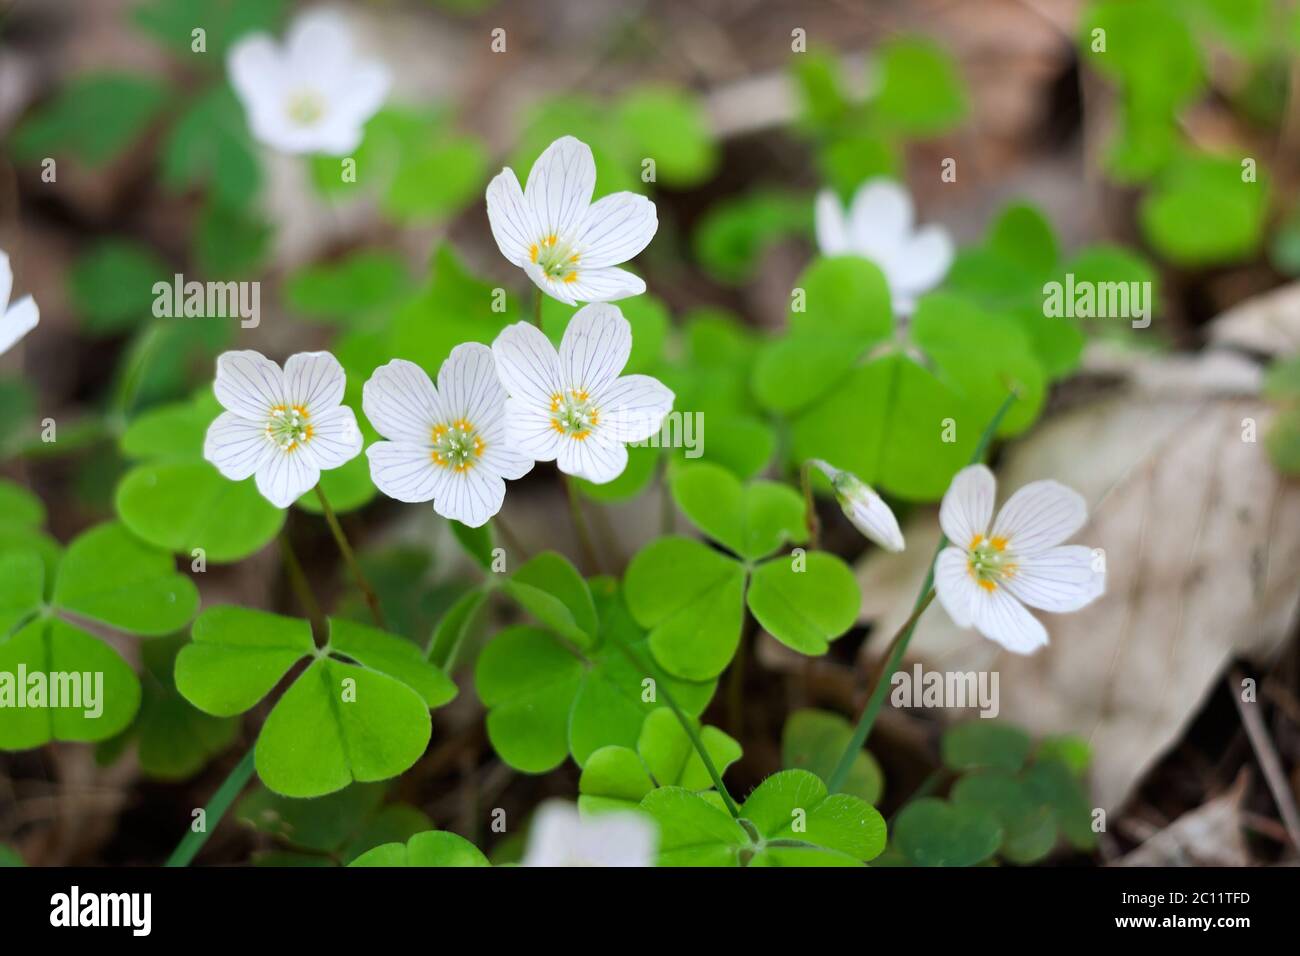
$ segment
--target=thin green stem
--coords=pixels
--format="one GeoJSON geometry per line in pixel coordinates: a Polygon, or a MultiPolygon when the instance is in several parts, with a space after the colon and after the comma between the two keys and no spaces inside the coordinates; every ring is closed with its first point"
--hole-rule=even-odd
{"type": "Polygon", "coordinates": [[[570,475],[561,473],[569,504],[571,517],[575,532],[582,550],[588,573],[599,573],[599,564],[584,514],[582,510],[577,488],[574,480],[570,475]]]}
{"type": "Polygon", "coordinates": [[[352,572],[355,582],[362,593],[377,626],[382,629],[387,629],[377,595],[366,578],[333,509],[318,483],[315,491],[324,516],[344,560],[352,572]]]}
{"type": "Polygon", "coordinates": [[[809,547],[814,550],[819,548],[820,522],[816,512],[811,480],[811,462],[804,462],[801,471],[801,480],[803,493],[805,501],[805,521],[809,538],[809,547]]]}
{"type": "MultiPolygon", "coordinates": [[[[830,793],[838,792],[846,779],[858,752],[863,748],[882,705],[892,676],[901,663],[921,615],[935,596],[933,589],[935,562],[947,543],[946,537],[941,534],[935,553],[930,562],[925,580],[914,604],[912,614],[892,641],[892,650],[858,721],[853,735],[827,782],[830,793]]],[[[1019,396],[1018,390],[1013,388],[986,427],[970,459],[971,464],[978,463],[983,458],[1001,421],[1019,396]]]]}
{"type": "Polygon", "coordinates": [[[533,317],[533,323],[538,329],[542,329],[542,305],[543,293],[540,288],[536,288],[535,291],[533,317]]]}
{"type": "Polygon", "coordinates": [[[166,867],[187,867],[199,851],[205,844],[211,832],[217,827],[235,799],[251,778],[255,767],[255,749],[250,748],[220,786],[204,810],[204,827],[202,831],[189,830],[165,863],[166,867]]]}
{"type": "Polygon", "coordinates": [[[290,543],[286,526],[279,535],[279,543],[283,561],[288,579],[302,610],[308,617],[319,640],[327,637],[324,615],[313,593],[302,565],[290,543]]]}
{"type": "Polygon", "coordinates": [[[642,660],[638,654],[621,641],[615,640],[611,642],[619,648],[633,666],[654,679],[657,693],[661,695],[685,732],[701,760],[725,806],[732,817],[738,819],[740,815],[739,808],[729,793],[712,759],[704,745],[695,722],[686,715],[674,698],[662,673],[654,666],[642,660]]]}

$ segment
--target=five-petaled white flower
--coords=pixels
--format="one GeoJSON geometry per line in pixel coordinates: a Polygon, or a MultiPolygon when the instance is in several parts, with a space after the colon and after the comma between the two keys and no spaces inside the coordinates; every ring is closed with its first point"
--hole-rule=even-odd
{"type": "Polygon", "coordinates": [[[347,23],[335,12],[316,10],[298,17],[290,27],[284,47],[280,49],[269,35],[261,33],[240,39],[229,51],[227,61],[231,82],[245,109],[252,132],[258,141],[289,154],[322,153],[338,156],[352,152],[362,140],[363,127],[385,101],[390,85],[389,71],[379,62],[356,59],[347,23]]]}
{"type": "Polygon", "coordinates": [[[831,482],[837,499],[846,517],[865,536],[889,552],[902,552],[905,547],[904,538],[895,516],[890,508],[876,492],[852,473],[841,470],[820,459],[811,459],[809,464],[819,469],[831,482]]]}
{"type": "Polygon", "coordinates": [[[815,226],[818,245],[826,256],[855,255],[869,259],[882,270],[889,288],[895,313],[900,316],[909,316],[914,311],[917,298],[939,284],[947,273],[954,256],[953,241],[942,226],[932,225],[913,231],[913,201],[904,187],[889,179],[873,179],[859,187],[847,211],[830,189],[819,192],[815,204],[815,226]]]}
{"type": "Polygon", "coordinates": [[[654,865],[658,842],[657,827],[647,816],[631,811],[613,811],[581,816],[575,806],[559,801],[548,801],[539,807],[532,822],[527,849],[520,865],[527,867],[649,867],[654,865]]]}
{"type": "Polygon", "coordinates": [[[1082,608],[1104,593],[1105,577],[1092,549],[1078,545],[1063,545],[1087,520],[1086,504],[1080,494],[1054,481],[1036,481],[1022,487],[1007,500],[993,521],[996,481],[991,471],[981,464],[960,470],[941,502],[940,524],[951,545],[941,552],[936,563],[935,586],[939,599],[957,626],[973,627],[1011,652],[1028,654],[1049,642],[1046,630],[1024,605],[1051,612],[1068,612],[1082,608]]]}
{"type": "Polygon", "coordinates": [[[533,165],[522,192],[514,170],[505,167],[489,184],[486,195],[490,228],[503,256],[522,268],[540,289],[566,304],[610,301],[644,293],[646,286],[641,278],[616,266],[634,257],[649,243],[657,228],[656,206],[645,197],[626,191],[611,194],[592,204],[596,173],[592,152],[586,144],[568,135],[552,143],[533,165]]]}
{"type": "Polygon", "coordinates": [[[10,299],[13,278],[7,254],[0,250],[0,355],[4,354],[39,323],[39,310],[32,297],[28,295],[11,304],[10,299]]]}
{"type": "Polygon", "coordinates": [[[598,483],[610,482],[624,471],[628,458],[625,443],[643,441],[658,431],[674,400],[674,393],[650,375],[619,375],[629,359],[632,341],[631,327],[616,305],[590,304],[577,311],[566,328],[558,353],[548,338],[537,328],[521,321],[504,329],[493,343],[497,372],[510,397],[505,406],[510,442],[520,451],[539,461],[556,460],[560,471],[598,483]]]}
{"type": "Polygon", "coordinates": [[[507,442],[505,391],[498,380],[491,348],[479,343],[465,343],[455,347],[439,371],[437,388],[418,365],[398,359],[376,369],[363,388],[363,410],[373,426],[390,441],[375,442],[367,450],[372,478],[382,492],[405,503],[433,501],[435,513],[475,528],[482,525],[500,510],[505,495],[505,479],[519,479],[532,469],[533,461],[507,442]]]}
{"type": "Polygon", "coordinates": [[[288,359],[282,371],[277,364],[252,350],[225,352],[218,359],[214,391],[225,410],[208,429],[203,454],[225,477],[238,481],[254,475],[258,491],[276,507],[285,508],[317,484],[321,471],[337,468],[358,455],[364,442],[352,409],[341,404],[347,378],[338,360],[327,352],[297,353],[288,359]]]}

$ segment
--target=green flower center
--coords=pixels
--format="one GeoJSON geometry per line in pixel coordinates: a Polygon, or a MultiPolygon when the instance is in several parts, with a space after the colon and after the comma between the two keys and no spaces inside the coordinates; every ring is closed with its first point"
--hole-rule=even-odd
{"type": "Polygon", "coordinates": [[[473,425],[462,418],[448,425],[440,424],[433,427],[432,434],[432,444],[431,459],[439,466],[461,472],[470,470],[482,455],[486,447],[485,443],[473,425]]]}
{"type": "Polygon", "coordinates": [[[287,406],[278,405],[273,407],[265,431],[266,437],[284,451],[291,452],[311,440],[314,431],[313,426],[309,423],[310,415],[302,405],[287,406]]]}
{"type": "Polygon", "coordinates": [[[580,388],[552,394],[550,405],[552,428],[560,434],[578,440],[584,440],[600,422],[599,410],[593,403],[588,393],[580,388]]]}
{"type": "Polygon", "coordinates": [[[536,263],[549,278],[557,281],[572,282],[577,280],[577,265],[580,255],[574,250],[573,243],[553,234],[530,246],[530,257],[532,262],[536,263]]]}
{"type": "Polygon", "coordinates": [[[286,109],[289,118],[296,124],[302,126],[310,126],[320,121],[325,111],[324,101],[315,91],[300,91],[289,98],[286,109]]]}
{"type": "Polygon", "coordinates": [[[999,584],[1013,575],[1017,566],[1012,556],[1007,550],[1007,542],[1005,538],[976,535],[968,547],[968,571],[979,586],[989,591],[995,591],[999,584]]]}

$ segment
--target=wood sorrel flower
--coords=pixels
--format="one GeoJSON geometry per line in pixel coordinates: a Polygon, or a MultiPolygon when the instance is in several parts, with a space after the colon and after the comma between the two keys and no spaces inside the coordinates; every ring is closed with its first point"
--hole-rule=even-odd
{"type": "Polygon", "coordinates": [[[39,310],[32,297],[28,295],[11,304],[12,276],[8,255],[0,250],[0,355],[4,354],[39,323],[39,310]]]}
{"type": "Polygon", "coordinates": [[[827,256],[856,255],[870,260],[880,268],[888,284],[895,313],[907,317],[914,311],[917,298],[940,283],[947,273],[954,256],[953,244],[947,230],[934,224],[913,231],[913,206],[911,198],[903,187],[889,179],[873,179],[859,187],[847,211],[831,190],[821,190],[815,200],[815,224],[817,240],[822,253],[827,256]]]}
{"type": "Polygon", "coordinates": [[[321,471],[339,467],[360,453],[363,440],[352,409],[341,404],[347,377],[338,361],[328,352],[297,353],[288,359],[283,369],[254,350],[225,352],[218,359],[214,391],[225,411],[208,427],[203,454],[225,477],[238,481],[254,475],[258,491],[276,507],[285,508],[317,484],[321,471]]]}
{"type": "Polygon", "coordinates": [[[641,252],[655,234],[657,219],[654,203],[642,196],[626,191],[611,194],[592,204],[597,169],[589,146],[568,135],[552,143],[534,163],[522,192],[515,171],[505,167],[490,183],[485,194],[491,231],[504,257],[523,269],[541,290],[567,304],[610,301],[644,293],[646,283],[636,275],[615,267],[641,252]]]}
{"type": "Polygon", "coordinates": [[[615,305],[594,303],[577,311],[566,329],[558,352],[543,332],[528,323],[519,322],[502,331],[492,345],[499,377],[507,392],[506,419],[511,441],[520,451],[539,461],[556,460],[560,471],[600,484],[617,478],[628,464],[625,443],[643,441],[658,431],[674,400],[674,393],[655,378],[641,374],[619,376],[629,358],[632,342],[630,325],[615,305]]]}
{"type": "Polygon", "coordinates": [[[532,468],[533,460],[512,447],[506,436],[506,393],[497,378],[492,350],[480,343],[465,343],[455,347],[439,371],[437,388],[419,365],[398,359],[376,369],[363,388],[363,410],[371,423],[388,441],[375,442],[367,450],[372,478],[379,489],[394,499],[411,503],[432,501],[436,514],[478,528],[500,511],[505,496],[505,479],[520,479],[532,468]]]}
{"type": "Polygon", "coordinates": [[[633,811],[612,811],[582,817],[575,806],[559,801],[548,801],[538,809],[532,822],[527,849],[520,865],[528,867],[648,867],[654,865],[658,842],[657,826],[646,816],[633,811]]]}
{"type": "Polygon", "coordinates": [[[1024,605],[1051,612],[1067,612],[1080,609],[1104,593],[1104,570],[1098,568],[1092,548],[1060,544],[1080,529],[1087,519],[1086,504],[1080,494],[1054,481],[1034,481],[1015,492],[993,520],[996,481],[989,468],[974,464],[957,473],[941,503],[940,524],[951,545],[941,552],[936,563],[935,588],[941,603],[958,627],[974,628],[1012,652],[1028,655],[1048,642],[1046,630],[1024,605]]]}
{"type": "Polygon", "coordinates": [[[356,59],[346,21],[332,11],[313,11],[296,18],[281,49],[268,34],[261,33],[246,37],[232,46],[226,58],[230,80],[247,113],[250,130],[259,141],[282,152],[294,154],[318,153],[347,155],[361,143],[365,123],[379,110],[390,87],[390,73],[381,63],[356,59]]]}
{"type": "Polygon", "coordinates": [[[840,470],[820,459],[811,459],[809,464],[819,469],[831,482],[837,499],[846,517],[866,537],[888,551],[901,552],[905,547],[904,537],[892,511],[882,498],[852,473],[840,470]]]}

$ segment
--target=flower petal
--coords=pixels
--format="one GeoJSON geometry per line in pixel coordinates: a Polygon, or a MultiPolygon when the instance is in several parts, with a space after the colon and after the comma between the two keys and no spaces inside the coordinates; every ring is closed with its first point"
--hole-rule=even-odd
{"type": "Polygon", "coordinates": [[[443,414],[449,421],[465,419],[482,433],[495,426],[503,416],[507,393],[499,381],[492,349],[482,343],[470,342],[456,346],[440,369],[438,379],[438,393],[443,414]]]}
{"type": "Polygon", "coordinates": [[[1043,551],[1063,542],[1079,530],[1087,520],[1086,502],[1079,493],[1055,481],[1044,480],[1029,483],[1016,491],[1003,505],[993,526],[992,536],[1006,539],[1008,549],[1018,557],[1043,551]]]}
{"type": "Polygon", "coordinates": [[[641,374],[619,377],[606,390],[594,394],[601,418],[601,431],[618,442],[638,442],[646,439],[660,430],[665,417],[672,408],[675,398],[674,393],[655,378],[641,374]]]}
{"type": "Polygon", "coordinates": [[[1003,586],[990,591],[976,587],[976,596],[972,606],[974,626],[986,637],[996,642],[1009,651],[1019,654],[1030,654],[1048,643],[1048,635],[1043,625],[1003,586]]]}
{"type": "Polygon", "coordinates": [[[968,564],[968,555],[962,548],[948,547],[941,551],[936,562],[934,587],[939,600],[955,624],[962,628],[970,628],[973,622],[973,605],[980,589],[970,574],[968,564]]]}
{"type": "Polygon", "coordinates": [[[359,129],[382,107],[391,87],[392,76],[388,68],[381,63],[372,61],[353,65],[344,76],[344,88],[336,92],[334,101],[331,105],[331,112],[359,129]]]}
{"type": "Polygon", "coordinates": [[[912,237],[904,241],[887,263],[886,272],[890,285],[906,291],[913,297],[933,288],[942,281],[951,266],[954,256],[954,245],[950,235],[942,226],[931,225],[922,228],[912,237]]]}
{"type": "Polygon", "coordinates": [[[427,373],[415,363],[400,359],[395,359],[376,369],[363,387],[362,409],[367,419],[380,434],[393,441],[413,443],[428,448],[433,427],[443,418],[438,395],[427,373]]]}
{"type": "Polygon", "coordinates": [[[478,466],[460,472],[448,471],[447,479],[434,500],[434,511],[441,516],[459,521],[469,527],[479,527],[500,511],[505,496],[505,484],[501,477],[478,466]]]}
{"type": "MultiPolygon", "coordinates": [[[[626,270],[614,266],[588,269],[579,268],[572,282],[552,282],[551,286],[563,286],[563,292],[576,302],[607,302],[643,294],[646,290],[646,284],[640,277],[626,270]]],[[[560,294],[551,292],[555,297],[560,298],[560,294]]]]}
{"type": "Polygon", "coordinates": [[[515,173],[511,168],[505,168],[490,181],[486,193],[487,212],[492,233],[503,256],[516,265],[522,266],[530,261],[530,248],[542,235],[541,229],[536,225],[531,209],[527,204],[515,173]]]}
{"type": "Polygon", "coordinates": [[[562,390],[559,357],[554,346],[541,330],[526,322],[518,322],[504,329],[495,339],[492,346],[498,378],[510,396],[544,409],[549,409],[551,397],[562,390]]]}
{"type": "Polygon", "coordinates": [[[1079,610],[1103,594],[1105,589],[1105,573],[1094,569],[1094,554],[1092,549],[1080,545],[1056,546],[1021,558],[1015,572],[1005,583],[1006,589],[1027,605],[1050,612],[1061,613],[1079,610]]]}
{"type": "Polygon", "coordinates": [[[573,292],[577,278],[577,272],[569,273],[570,281],[558,280],[547,273],[537,264],[530,261],[524,261],[522,267],[532,282],[546,294],[570,306],[576,305],[578,301],[574,296],[573,292]]]}
{"type": "Polygon", "coordinates": [[[265,423],[275,406],[286,404],[284,376],[279,366],[256,351],[227,351],[218,357],[214,391],[219,402],[227,410],[258,423],[265,423]]]}
{"type": "MultiPolygon", "coordinates": [[[[532,470],[535,463],[533,458],[520,449],[509,444],[506,440],[496,441],[485,439],[485,448],[478,463],[478,467],[507,479],[515,480],[521,478],[532,470]]],[[[556,457],[552,453],[551,458],[556,457]]]]}
{"type": "Polygon", "coordinates": [[[400,441],[380,441],[370,445],[366,450],[372,480],[378,489],[390,498],[407,503],[426,502],[434,498],[446,481],[447,469],[437,466],[433,461],[430,446],[400,441]]]}
{"type": "Polygon", "coordinates": [[[604,303],[586,305],[575,313],[565,330],[559,350],[561,380],[566,388],[586,390],[598,403],[604,391],[618,376],[628,361],[632,345],[631,326],[616,305],[604,303]]]}
{"type": "Polygon", "coordinates": [[[363,437],[352,409],[345,405],[337,405],[311,418],[312,436],[303,446],[303,450],[321,471],[339,467],[357,456],[362,451],[363,437]]]}
{"type": "Polygon", "coordinates": [[[644,196],[625,191],[608,195],[591,205],[579,230],[577,245],[579,256],[578,265],[585,269],[615,265],[628,261],[644,249],[655,235],[657,228],[657,216],[655,204],[644,196]]]}
{"type": "Polygon", "coordinates": [[[205,437],[203,457],[213,464],[224,477],[237,481],[242,481],[255,473],[276,449],[266,435],[265,426],[227,411],[218,416],[209,427],[205,437]]]}
{"type": "Polygon", "coordinates": [[[346,19],[335,11],[327,9],[315,9],[297,16],[292,23],[286,36],[285,49],[285,61],[288,73],[298,79],[319,83],[346,74],[353,61],[353,46],[351,32],[346,19]]]}
{"type": "Polygon", "coordinates": [[[874,257],[882,253],[890,253],[905,241],[913,222],[913,209],[911,197],[902,185],[892,180],[882,178],[869,181],[860,187],[854,197],[849,213],[849,230],[854,248],[861,253],[874,257]]]}
{"type": "Polygon", "coordinates": [[[6,352],[39,324],[39,310],[32,296],[28,295],[15,302],[0,314],[0,356],[6,352]]]}
{"type": "Polygon", "coordinates": [[[276,448],[255,472],[255,482],[259,491],[270,503],[280,508],[286,508],[317,484],[320,474],[319,470],[309,458],[298,451],[289,452],[276,448]]]}
{"type": "MultiPolygon", "coordinates": [[[[548,406],[531,400],[512,397],[507,400],[505,413],[506,425],[506,446],[521,455],[526,455],[536,461],[549,461],[557,458],[563,441],[568,441],[556,429],[548,406]]],[[[494,445],[490,439],[485,439],[490,443],[486,454],[492,454],[494,445]]]]}
{"type": "Polygon", "coordinates": [[[593,195],[596,177],[596,167],[590,147],[571,136],[565,136],[551,143],[534,164],[527,179],[524,195],[542,232],[538,238],[549,236],[571,238],[585,217],[593,195]]]}
{"type": "Polygon", "coordinates": [[[263,32],[245,37],[231,46],[226,57],[228,75],[232,86],[249,114],[255,113],[267,100],[278,100],[285,76],[284,67],[280,52],[272,38],[263,32]]]}
{"type": "Polygon", "coordinates": [[[346,375],[340,363],[331,353],[323,351],[295,353],[286,361],[284,369],[284,394],[289,404],[301,406],[314,416],[339,405],[342,400],[346,383],[346,375]]]}
{"type": "Polygon", "coordinates": [[[581,440],[566,437],[561,438],[556,466],[564,473],[585,479],[596,484],[608,483],[621,475],[627,466],[628,454],[624,444],[606,436],[605,429],[597,429],[581,440]]]}
{"type": "Polygon", "coordinates": [[[883,498],[863,484],[863,490],[851,498],[846,498],[842,506],[844,512],[852,524],[866,537],[888,551],[897,553],[905,550],[905,541],[896,517],[883,498]]]}
{"type": "Polygon", "coordinates": [[[940,525],[946,537],[955,545],[964,549],[968,547],[975,536],[987,534],[991,520],[996,489],[996,481],[992,473],[986,466],[981,464],[965,467],[955,475],[942,501],[940,511],[940,525]]]}
{"type": "Polygon", "coordinates": [[[847,220],[844,209],[835,193],[829,189],[823,189],[817,193],[814,207],[816,236],[820,252],[826,256],[835,256],[842,255],[851,251],[847,220]]]}

